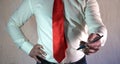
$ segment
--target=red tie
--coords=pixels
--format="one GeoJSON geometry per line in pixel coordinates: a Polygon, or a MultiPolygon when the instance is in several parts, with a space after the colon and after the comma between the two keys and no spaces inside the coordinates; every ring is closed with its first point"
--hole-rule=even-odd
{"type": "Polygon", "coordinates": [[[53,49],[54,57],[59,63],[64,59],[65,55],[65,51],[67,47],[67,45],[64,32],[64,6],[62,0],[54,0],[53,14],[52,18],[53,22],[53,26],[52,24],[53,28],[53,49]]]}

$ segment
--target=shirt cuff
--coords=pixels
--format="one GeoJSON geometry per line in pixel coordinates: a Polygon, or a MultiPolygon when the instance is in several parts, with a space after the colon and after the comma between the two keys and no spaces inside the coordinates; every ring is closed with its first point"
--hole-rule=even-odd
{"type": "Polygon", "coordinates": [[[25,53],[29,54],[33,47],[34,46],[30,43],[26,41],[22,44],[21,48],[25,53]]]}

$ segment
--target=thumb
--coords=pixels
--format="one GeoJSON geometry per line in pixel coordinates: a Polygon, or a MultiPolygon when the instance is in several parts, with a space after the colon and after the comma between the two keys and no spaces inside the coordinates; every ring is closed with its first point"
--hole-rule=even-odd
{"type": "Polygon", "coordinates": [[[97,36],[97,34],[95,33],[91,33],[88,38],[88,42],[90,42],[96,38],[97,36]]]}

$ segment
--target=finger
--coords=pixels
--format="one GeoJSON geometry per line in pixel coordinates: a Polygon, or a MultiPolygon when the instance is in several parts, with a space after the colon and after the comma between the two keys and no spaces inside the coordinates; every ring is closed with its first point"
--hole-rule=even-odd
{"type": "Polygon", "coordinates": [[[80,45],[85,45],[87,43],[83,41],[82,42],[81,40],[80,45]]]}
{"type": "Polygon", "coordinates": [[[41,57],[45,59],[45,56],[40,52],[39,51],[37,56],[41,57]]]}
{"type": "Polygon", "coordinates": [[[44,49],[42,45],[39,44],[39,47],[42,49],[44,49]]]}
{"type": "Polygon", "coordinates": [[[84,52],[86,55],[90,55],[91,54],[96,52],[93,50],[84,50],[84,52]]]}
{"type": "Polygon", "coordinates": [[[98,46],[87,46],[89,49],[98,50],[101,48],[98,46]]]}
{"type": "Polygon", "coordinates": [[[41,49],[39,49],[39,53],[40,53],[45,56],[47,55],[46,52],[45,52],[41,49]]]}
{"type": "Polygon", "coordinates": [[[40,57],[44,59],[45,59],[45,56],[41,54],[37,56],[39,56],[40,57]]]}
{"type": "Polygon", "coordinates": [[[97,50],[89,49],[88,53],[95,53],[96,51],[97,50]]]}
{"type": "Polygon", "coordinates": [[[34,58],[34,56],[38,55],[37,51],[38,53],[38,50],[34,48],[33,48],[30,53],[29,55],[33,58],[34,58]]]}
{"type": "Polygon", "coordinates": [[[98,36],[94,33],[93,33],[91,34],[90,34],[88,38],[88,42],[90,42],[96,37],[98,36]]]}
{"type": "Polygon", "coordinates": [[[90,36],[88,38],[88,42],[92,42],[97,36],[98,38],[98,34],[94,33],[90,34],[90,36]]]}
{"type": "Polygon", "coordinates": [[[86,48],[82,49],[85,54],[88,55],[89,55],[89,48],[86,48]]]}
{"type": "Polygon", "coordinates": [[[36,48],[39,49],[44,49],[42,45],[38,44],[36,44],[36,48]]]}
{"type": "Polygon", "coordinates": [[[36,55],[35,54],[33,58],[40,63],[40,61],[39,57],[43,58],[44,60],[45,58],[45,57],[38,53],[36,55]]]}
{"type": "Polygon", "coordinates": [[[96,48],[95,49],[100,47],[101,45],[101,43],[100,42],[97,42],[93,43],[89,43],[86,45],[90,48],[94,48],[92,49],[96,48]]]}
{"type": "Polygon", "coordinates": [[[43,57],[41,58],[45,58],[46,54],[47,55],[44,51],[40,49],[38,52],[38,56],[43,57]]]}
{"type": "Polygon", "coordinates": [[[36,57],[38,56],[34,56],[34,58],[37,62],[41,63],[41,61],[36,57]]]}
{"type": "Polygon", "coordinates": [[[95,53],[100,49],[94,49],[86,48],[82,51],[87,55],[89,55],[93,53],[95,53]]]}
{"type": "Polygon", "coordinates": [[[43,50],[43,46],[39,44],[36,45],[37,50],[40,54],[47,55],[43,50]]]}

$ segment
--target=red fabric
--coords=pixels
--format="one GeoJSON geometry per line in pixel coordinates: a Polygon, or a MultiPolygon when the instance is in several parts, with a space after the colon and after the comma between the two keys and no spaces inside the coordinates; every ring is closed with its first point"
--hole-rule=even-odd
{"type": "Polygon", "coordinates": [[[52,24],[53,28],[53,49],[54,57],[59,63],[64,59],[65,55],[65,51],[67,47],[67,45],[64,32],[64,6],[62,0],[54,0],[53,14],[52,18],[53,22],[53,26],[52,24]]]}

